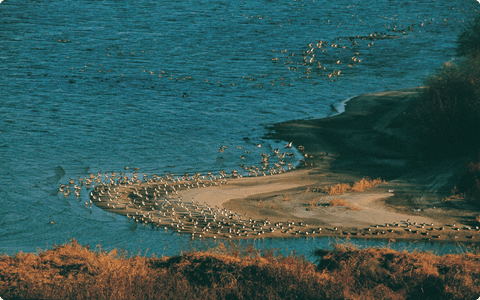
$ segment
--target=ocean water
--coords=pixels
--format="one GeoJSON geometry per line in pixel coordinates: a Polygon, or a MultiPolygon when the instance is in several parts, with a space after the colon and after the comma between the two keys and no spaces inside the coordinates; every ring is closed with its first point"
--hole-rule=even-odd
{"type": "MultiPolygon", "coordinates": [[[[264,138],[269,126],[277,122],[295,119],[327,117],[338,112],[345,100],[363,93],[398,89],[422,85],[423,78],[447,61],[455,59],[456,38],[464,24],[479,12],[480,6],[475,0],[364,1],[283,0],[277,1],[98,1],[84,0],[46,1],[4,0],[0,7],[0,253],[32,252],[66,242],[72,238],[93,248],[100,244],[104,249],[120,247],[130,251],[141,250],[168,256],[193,245],[186,237],[137,226],[123,217],[83,205],[89,192],[84,188],[79,198],[58,193],[58,186],[92,173],[131,172],[135,167],[142,174],[187,173],[239,169],[240,164],[260,165],[260,154],[281,146],[288,141],[272,141],[264,138]],[[230,147],[221,153],[217,150],[224,145],[230,147]]],[[[269,247],[287,249],[303,253],[330,242],[320,239],[291,242],[280,240],[256,242],[269,247]]]]}

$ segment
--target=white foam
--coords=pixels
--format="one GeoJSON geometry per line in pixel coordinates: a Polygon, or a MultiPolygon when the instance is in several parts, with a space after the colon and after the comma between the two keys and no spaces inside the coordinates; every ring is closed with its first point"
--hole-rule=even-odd
{"type": "Polygon", "coordinates": [[[340,101],[330,104],[333,111],[332,113],[327,116],[329,117],[334,116],[342,113],[346,111],[345,110],[346,103],[357,96],[353,96],[355,97],[351,97],[345,100],[340,101]]]}

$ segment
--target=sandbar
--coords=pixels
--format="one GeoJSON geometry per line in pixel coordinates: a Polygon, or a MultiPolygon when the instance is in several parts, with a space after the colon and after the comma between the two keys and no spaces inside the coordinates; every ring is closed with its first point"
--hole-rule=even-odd
{"type": "Polygon", "coordinates": [[[272,126],[268,138],[291,142],[298,149],[303,149],[299,168],[281,174],[249,177],[204,175],[190,178],[152,178],[148,182],[134,181],[96,186],[91,195],[94,203],[103,209],[128,216],[137,222],[198,237],[229,238],[241,238],[311,236],[338,236],[350,238],[382,238],[394,241],[407,239],[478,243],[480,232],[474,220],[479,211],[462,200],[443,201],[450,193],[453,179],[460,173],[465,162],[461,159],[438,162],[429,162],[418,148],[418,141],[412,138],[408,115],[423,87],[402,90],[361,95],[348,101],[344,112],[328,118],[282,122],[272,126]],[[327,193],[328,188],[343,183],[353,184],[363,179],[371,180],[379,178],[383,181],[374,187],[335,195],[327,193]]]}

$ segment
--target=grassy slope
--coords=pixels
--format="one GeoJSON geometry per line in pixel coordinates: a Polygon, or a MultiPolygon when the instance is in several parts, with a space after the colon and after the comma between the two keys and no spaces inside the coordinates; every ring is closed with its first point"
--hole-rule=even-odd
{"type": "Polygon", "coordinates": [[[383,299],[474,299],[480,295],[480,255],[473,254],[437,256],[431,254],[399,252],[387,249],[374,249],[360,250],[342,247],[330,252],[318,253],[324,258],[317,266],[297,257],[282,257],[270,252],[262,253],[249,249],[226,251],[223,246],[208,252],[196,252],[165,258],[128,257],[114,249],[111,253],[90,251],[74,241],[36,255],[19,253],[13,257],[5,256],[0,259],[0,294],[3,299],[198,299],[383,299]]]}

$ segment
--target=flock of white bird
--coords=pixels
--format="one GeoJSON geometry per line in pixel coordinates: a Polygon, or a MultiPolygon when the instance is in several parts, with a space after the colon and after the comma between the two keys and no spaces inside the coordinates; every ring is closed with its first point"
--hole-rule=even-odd
{"type": "MultiPolygon", "coordinates": [[[[226,82],[221,78],[206,77],[200,79],[198,74],[180,74],[172,68],[167,68],[160,70],[139,69],[138,72],[149,74],[156,77],[160,80],[183,81],[197,80],[203,83],[211,85],[216,84],[236,86],[245,81],[261,89],[267,86],[291,86],[301,80],[308,80],[313,84],[317,84],[319,80],[328,80],[332,81],[344,74],[349,72],[348,68],[355,68],[364,60],[363,56],[367,53],[368,49],[376,44],[374,41],[395,38],[399,38],[405,35],[421,32],[432,26],[445,26],[451,22],[464,22],[459,20],[447,18],[436,19],[425,16],[421,18],[401,20],[396,14],[392,16],[380,16],[386,21],[383,25],[385,32],[375,32],[365,35],[355,35],[335,38],[328,41],[319,39],[304,45],[296,45],[290,49],[272,49],[271,60],[275,63],[267,68],[268,72],[261,74],[237,74],[231,78],[243,78],[239,81],[226,82]],[[278,64],[283,64],[285,68],[280,68],[278,64]]],[[[72,72],[95,72],[96,76],[100,73],[124,76],[131,71],[122,70],[117,64],[110,66],[110,57],[127,56],[132,59],[138,58],[143,61],[147,57],[156,55],[155,50],[135,50],[119,49],[115,47],[106,47],[105,59],[69,67],[72,72]]],[[[316,26],[332,26],[345,28],[349,31],[356,32],[354,28],[361,28],[362,32],[371,27],[357,15],[352,14],[350,19],[343,22],[336,22],[328,20],[320,21],[316,26]]],[[[265,22],[272,21],[272,17],[257,15],[247,16],[242,16],[252,22],[265,22]]],[[[65,38],[60,38],[57,42],[74,44],[80,42],[65,38]]],[[[160,43],[160,40],[154,39],[153,43],[160,43]]],[[[57,49],[57,53],[61,53],[61,49],[57,49]]],[[[346,8],[353,9],[355,5],[346,8]]],[[[289,21],[285,26],[291,25],[289,21]]]]}
{"type": "MultiPolygon", "coordinates": [[[[98,174],[91,174],[87,177],[76,180],[70,179],[68,184],[60,184],[59,192],[69,197],[72,186],[76,196],[80,198],[80,192],[84,187],[89,191],[89,199],[85,201],[85,206],[91,208],[93,204],[105,210],[126,216],[129,221],[145,226],[181,234],[189,234],[192,239],[205,237],[214,238],[243,238],[262,237],[278,233],[290,236],[318,236],[325,232],[336,235],[353,236],[378,236],[396,233],[416,234],[430,238],[440,238],[445,235],[452,235],[452,231],[468,231],[473,233],[466,238],[474,239],[480,231],[480,227],[460,226],[453,225],[436,227],[432,224],[420,224],[409,220],[378,225],[373,225],[367,228],[350,230],[343,230],[336,227],[330,228],[313,227],[301,222],[289,221],[272,223],[267,219],[255,220],[233,211],[217,206],[213,207],[205,203],[183,200],[182,191],[193,189],[199,189],[228,184],[230,180],[242,177],[235,169],[228,173],[221,171],[216,175],[211,172],[204,174],[196,173],[192,175],[175,176],[174,174],[154,175],[139,175],[138,170],[133,170],[130,177],[124,173],[98,174]]],[[[223,146],[218,149],[224,151],[229,147],[223,146]]],[[[274,148],[274,153],[279,154],[279,150],[274,148]]],[[[291,143],[284,146],[287,148],[292,147],[291,143]]],[[[272,171],[270,175],[276,174],[272,171]]]]}
{"type": "MultiPolygon", "coordinates": [[[[70,196],[72,190],[77,198],[81,197],[82,187],[89,191],[89,199],[85,201],[85,206],[90,209],[94,204],[105,210],[124,215],[136,223],[181,233],[189,233],[192,238],[199,237],[225,238],[259,236],[278,231],[289,232],[293,234],[313,234],[321,232],[321,228],[311,229],[306,224],[291,222],[271,224],[268,219],[260,220],[244,219],[240,214],[218,207],[212,207],[205,203],[202,204],[194,201],[184,201],[180,191],[228,184],[228,180],[243,177],[242,173],[236,170],[228,172],[220,171],[216,175],[209,171],[205,174],[196,173],[191,176],[187,174],[180,176],[165,173],[164,176],[143,174],[143,181],[137,169],[133,169],[130,177],[125,173],[93,174],[77,180],[69,179],[68,184],[60,184],[59,191],[65,197],[70,196]]],[[[284,160],[285,156],[295,158],[294,152],[284,152],[278,149],[273,149],[273,154],[261,153],[261,166],[248,166],[241,165],[248,176],[269,176],[295,169],[294,165],[284,160]],[[270,163],[271,154],[276,157],[276,162],[270,163]]],[[[220,146],[219,152],[228,151],[228,146],[220,146]]],[[[287,151],[293,147],[291,142],[284,146],[287,151]]],[[[261,144],[255,145],[260,148],[261,144]]],[[[303,146],[298,147],[304,150],[303,146]]]]}

